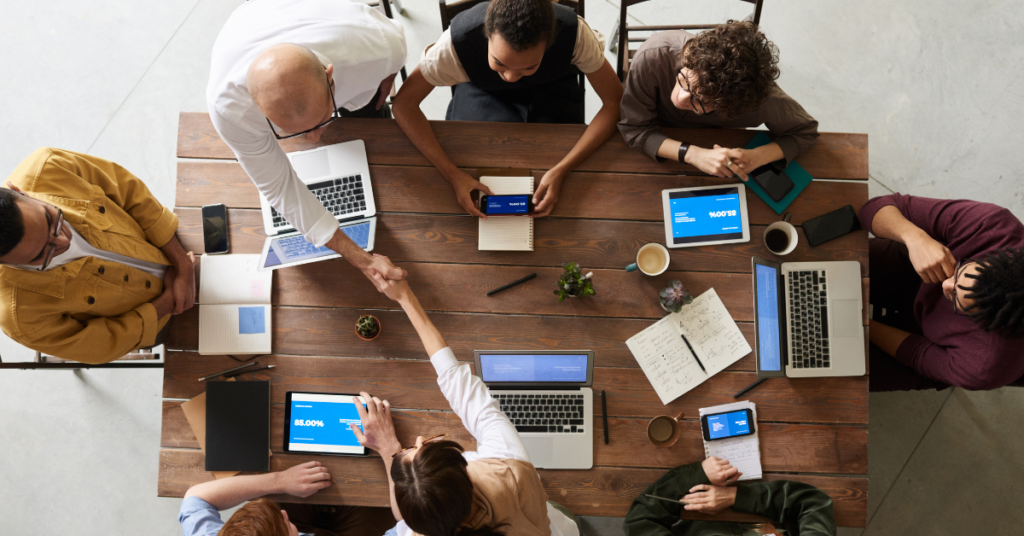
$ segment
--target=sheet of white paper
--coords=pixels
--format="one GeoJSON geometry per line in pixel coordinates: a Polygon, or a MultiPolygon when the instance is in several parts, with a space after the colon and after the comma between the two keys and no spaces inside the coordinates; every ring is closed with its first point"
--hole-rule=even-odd
{"type": "Polygon", "coordinates": [[[693,358],[693,354],[688,349],[671,317],[665,317],[626,341],[628,347],[651,383],[663,404],[667,404],[695,387],[710,377],[700,367],[693,358]]]}
{"type": "MultiPolygon", "coordinates": [[[[486,219],[479,219],[478,232],[478,250],[521,251],[532,251],[534,238],[533,227],[533,218],[526,216],[499,216],[486,219]]],[[[532,194],[534,190],[534,177],[503,177],[485,176],[480,178],[481,182],[489,187],[495,195],[512,195],[528,193],[532,194]]]]}
{"type": "Polygon", "coordinates": [[[750,408],[753,414],[755,426],[755,434],[739,437],[709,441],[704,441],[705,453],[707,457],[718,457],[727,461],[740,472],[743,473],[739,480],[753,480],[762,478],[762,471],[759,448],[759,427],[755,404],[749,401],[741,401],[708,408],[701,408],[699,412],[700,416],[733,411],[750,408]]]}
{"type": "Polygon", "coordinates": [[[679,329],[688,339],[710,375],[716,374],[751,352],[751,348],[714,289],[712,288],[699,296],[690,304],[683,307],[681,311],[670,315],[676,322],[679,329]]]}
{"type": "Polygon", "coordinates": [[[272,272],[258,272],[257,267],[260,255],[256,254],[205,255],[201,257],[200,272],[200,285],[199,304],[270,304],[272,272]]]}
{"type": "MultiPolygon", "coordinates": [[[[219,354],[240,354],[244,355],[261,354],[267,354],[271,352],[271,336],[272,330],[270,305],[259,305],[255,307],[264,307],[264,333],[240,333],[239,324],[239,305],[232,304],[226,305],[216,305],[206,304],[200,306],[199,315],[199,353],[204,355],[219,354]]],[[[250,304],[244,307],[254,307],[250,304]]]]}

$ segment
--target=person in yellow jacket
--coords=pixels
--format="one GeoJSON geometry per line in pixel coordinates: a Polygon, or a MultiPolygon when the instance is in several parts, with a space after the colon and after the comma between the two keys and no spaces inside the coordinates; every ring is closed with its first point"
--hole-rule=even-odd
{"type": "Polygon", "coordinates": [[[184,251],[176,237],[177,215],[159,203],[140,179],[113,162],[84,154],[52,148],[39,148],[16,168],[0,192],[0,328],[15,341],[31,349],[60,358],[94,364],[112,361],[135,349],[153,346],[172,314],[179,314],[193,305],[195,296],[194,256],[184,251]]]}

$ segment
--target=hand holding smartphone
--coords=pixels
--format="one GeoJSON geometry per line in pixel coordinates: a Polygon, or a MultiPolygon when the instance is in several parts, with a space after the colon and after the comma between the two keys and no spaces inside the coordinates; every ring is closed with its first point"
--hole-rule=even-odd
{"type": "Polygon", "coordinates": [[[489,216],[494,215],[523,215],[532,214],[535,208],[530,194],[512,195],[492,195],[480,194],[479,205],[480,211],[489,216]]]}

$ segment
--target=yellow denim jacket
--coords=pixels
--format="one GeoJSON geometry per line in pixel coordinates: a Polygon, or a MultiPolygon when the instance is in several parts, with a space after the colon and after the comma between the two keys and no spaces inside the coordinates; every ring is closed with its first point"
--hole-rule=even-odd
{"type": "MultiPolygon", "coordinates": [[[[0,298],[6,306],[0,306],[0,328],[12,339],[29,348],[58,357],[86,363],[106,363],[135,349],[152,345],[158,332],[169,321],[170,315],[158,320],[152,301],[164,291],[162,280],[135,268],[119,263],[85,257],[43,272],[0,266],[0,298]]],[[[150,262],[170,265],[170,261],[159,248],[174,236],[178,223],[177,215],[159,203],[141,180],[117,164],[91,156],[53,148],[40,148],[22,162],[7,179],[27,195],[60,208],[67,223],[96,248],[150,262]]]]}

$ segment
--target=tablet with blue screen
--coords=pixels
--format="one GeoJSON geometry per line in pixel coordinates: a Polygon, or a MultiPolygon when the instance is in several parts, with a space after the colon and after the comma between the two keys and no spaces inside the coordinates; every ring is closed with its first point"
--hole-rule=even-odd
{"type": "MultiPolygon", "coordinates": [[[[287,392],[286,397],[286,408],[284,438],[284,451],[292,452],[353,456],[368,456],[368,449],[360,445],[350,425],[354,424],[362,430],[360,416],[353,400],[354,395],[300,392],[287,392]]],[[[365,408],[365,400],[358,396],[356,397],[365,408]]]]}
{"type": "MultiPolygon", "coordinates": [[[[325,246],[318,247],[306,240],[300,232],[292,232],[268,238],[265,242],[258,267],[258,271],[265,271],[341,257],[341,255],[325,246]]],[[[339,226],[339,230],[347,235],[359,247],[367,251],[372,251],[374,244],[376,221],[376,216],[365,219],[343,223],[339,226]]]]}
{"type": "Polygon", "coordinates": [[[748,242],[750,238],[745,192],[747,188],[742,184],[726,185],[662,190],[662,194],[666,239],[666,245],[670,248],[678,248],[731,243],[748,242]]]}

